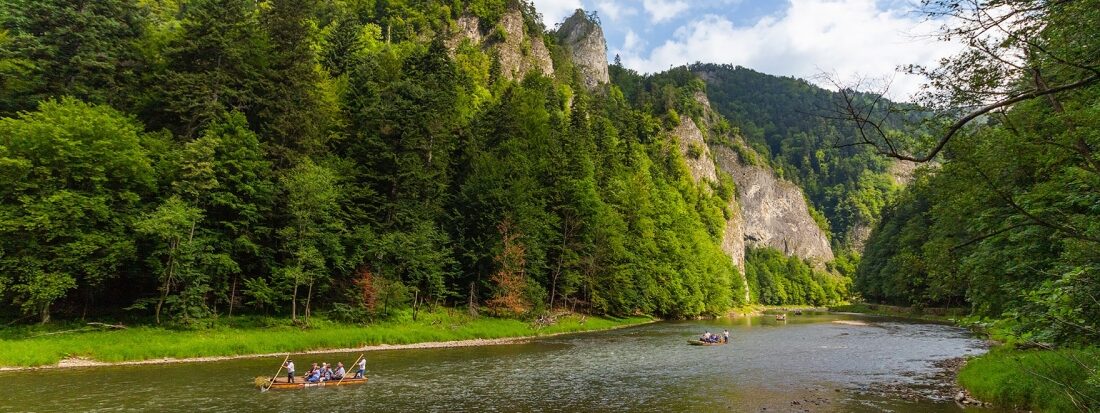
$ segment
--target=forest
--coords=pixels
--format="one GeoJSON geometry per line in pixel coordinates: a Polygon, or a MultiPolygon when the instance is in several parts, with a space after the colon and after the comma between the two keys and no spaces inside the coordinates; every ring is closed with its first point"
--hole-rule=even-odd
{"type": "MultiPolygon", "coordinates": [[[[816,219],[832,234],[834,247],[845,253],[859,253],[867,231],[879,221],[882,209],[904,185],[893,170],[897,162],[864,145],[847,145],[858,132],[855,123],[839,121],[832,116],[841,94],[800,79],[768,75],[745,67],[707,63],[696,63],[689,66],[689,70],[706,80],[708,96],[718,112],[737,128],[736,132],[769,163],[778,175],[799,184],[805,193],[816,219]]],[[[926,128],[915,121],[928,115],[918,109],[885,118],[884,127],[894,136],[920,136],[926,128]]],[[[874,94],[857,92],[861,99],[874,99],[874,94]]]]}
{"type": "Polygon", "coordinates": [[[602,314],[684,317],[719,313],[739,304],[745,287],[719,243],[732,187],[717,190],[693,183],[667,132],[692,91],[660,84],[650,76],[636,76],[639,87],[655,91],[648,98],[628,100],[615,84],[589,91],[554,35],[546,30],[530,2],[393,0],[335,2],[272,0],[111,0],[88,3],[77,11],[66,1],[13,0],[0,5],[0,307],[14,318],[121,316],[196,327],[220,315],[265,314],[307,320],[315,311],[350,322],[383,318],[394,311],[448,305],[504,316],[524,316],[559,307],[602,314]],[[488,43],[505,40],[502,14],[521,9],[525,32],[548,47],[556,70],[549,76],[535,72],[514,80],[502,71],[499,55],[468,40],[448,45],[457,18],[473,15],[488,43]]]}
{"type": "Polygon", "coordinates": [[[917,172],[914,182],[887,206],[866,247],[853,282],[865,299],[917,307],[950,306],[969,308],[975,318],[1024,342],[1038,342],[1044,345],[1095,344],[1100,335],[1100,172],[1099,137],[1100,55],[1096,54],[1098,9],[1095,1],[1071,2],[1021,2],[1005,9],[1004,23],[991,28],[983,19],[957,28],[952,33],[974,41],[975,46],[927,75],[944,88],[925,92],[920,103],[960,120],[937,125],[946,133],[926,140],[909,153],[891,152],[883,135],[869,142],[888,155],[930,162],[917,172]],[[987,39],[978,34],[991,30],[1008,34],[1003,40],[987,39]],[[1022,49],[1028,52],[1020,62],[1008,58],[1022,49]],[[970,115],[961,117],[958,108],[968,108],[970,115]]]}

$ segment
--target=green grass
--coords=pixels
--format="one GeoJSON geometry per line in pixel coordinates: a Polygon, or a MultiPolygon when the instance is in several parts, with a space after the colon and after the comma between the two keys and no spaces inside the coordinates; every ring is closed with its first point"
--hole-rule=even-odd
{"type": "Polygon", "coordinates": [[[439,311],[428,313],[422,312],[415,322],[408,313],[387,321],[365,326],[335,323],[315,318],[307,330],[293,326],[283,320],[247,318],[225,320],[209,330],[177,330],[145,326],[109,331],[84,331],[34,337],[42,330],[31,328],[16,329],[0,333],[0,366],[15,367],[53,366],[66,357],[83,357],[105,362],[137,361],[164,358],[187,358],[211,356],[228,356],[348,348],[382,344],[408,344],[424,342],[517,337],[599,330],[647,322],[649,318],[636,317],[619,319],[615,318],[567,316],[550,326],[541,329],[520,320],[468,316],[457,311],[439,311]]]}
{"type": "Polygon", "coordinates": [[[1071,349],[1043,350],[1021,350],[999,347],[987,354],[970,360],[959,373],[959,383],[978,399],[1003,407],[1019,410],[1032,410],[1044,412],[1083,412],[1100,410],[1100,347],[1071,349]]]}

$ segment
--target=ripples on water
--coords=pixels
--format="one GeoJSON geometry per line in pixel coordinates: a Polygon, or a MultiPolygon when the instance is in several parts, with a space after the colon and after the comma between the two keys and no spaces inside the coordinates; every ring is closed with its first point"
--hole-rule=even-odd
{"type": "MultiPolygon", "coordinates": [[[[809,314],[780,322],[764,317],[712,321],[666,322],[614,331],[547,338],[525,344],[445,349],[379,351],[367,353],[369,384],[351,387],[259,392],[252,388],[253,377],[271,373],[281,360],[270,359],[155,366],[133,366],[2,374],[6,385],[0,392],[0,411],[397,411],[401,412],[440,411],[519,412],[528,411],[651,411],[659,412],[772,411],[850,412],[862,411],[930,412],[959,410],[950,402],[904,401],[868,395],[862,390],[879,383],[908,383],[934,372],[932,362],[981,352],[981,342],[956,327],[844,315],[809,314]],[[689,346],[685,341],[707,330],[717,332],[729,328],[733,336],[729,345],[709,347],[689,346]],[[867,325],[838,324],[835,320],[863,320],[867,325]]],[[[358,354],[331,354],[296,357],[299,367],[314,361],[351,362],[358,354]]]]}

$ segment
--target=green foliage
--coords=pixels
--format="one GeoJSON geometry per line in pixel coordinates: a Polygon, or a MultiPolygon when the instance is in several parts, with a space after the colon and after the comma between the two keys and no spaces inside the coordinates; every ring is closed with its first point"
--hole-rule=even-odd
{"type": "Polygon", "coordinates": [[[174,37],[163,52],[166,68],[157,74],[154,97],[149,103],[151,111],[157,114],[151,123],[155,126],[167,126],[180,136],[193,137],[221,114],[231,111],[244,111],[251,121],[258,118],[256,109],[260,103],[264,77],[271,46],[261,28],[256,2],[249,0],[196,0],[185,8],[180,24],[180,34],[174,37]]]}
{"type": "Polygon", "coordinates": [[[0,51],[0,100],[0,115],[12,115],[18,111],[33,109],[41,100],[71,96],[87,101],[128,107],[138,98],[132,92],[145,63],[137,46],[145,34],[149,17],[147,9],[134,0],[107,0],[90,2],[79,7],[68,1],[54,0],[13,0],[0,3],[0,51]]]}
{"type": "MultiPolygon", "coordinates": [[[[1091,344],[1100,338],[1100,304],[1095,300],[1100,282],[1100,191],[1100,161],[1095,148],[1100,147],[1100,110],[1095,103],[1100,87],[1092,84],[1015,104],[954,136],[944,149],[942,163],[937,170],[917,175],[916,182],[885,211],[884,218],[872,235],[857,273],[856,286],[866,298],[916,306],[967,303],[977,317],[1007,326],[1015,340],[1091,344]]],[[[1028,88],[1034,85],[1070,83],[1092,73],[1058,56],[1081,57],[1083,40],[1096,38],[1097,26],[1083,23],[1097,18],[1097,9],[1077,3],[1064,5],[1025,2],[1012,7],[1037,7],[1035,16],[1019,22],[1039,42],[1049,45],[1042,54],[1027,57],[1027,71],[999,72],[1005,62],[987,56],[988,50],[971,50],[949,60],[935,78],[946,83],[945,99],[970,99],[997,85],[1028,88]]]]}
{"type": "Polygon", "coordinates": [[[850,279],[846,277],[829,273],[816,269],[810,264],[795,257],[787,257],[782,252],[768,248],[751,248],[746,251],[746,275],[755,302],[766,305],[805,305],[822,306],[835,304],[848,300],[850,279]]]}
{"type": "MultiPolygon", "coordinates": [[[[706,86],[685,68],[647,78],[618,68],[615,85],[596,95],[574,84],[571,57],[543,27],[530,2],[509,0],[348,2],[216,0],[133,2],[114,0],[79,9],[63,2],[8,2],[0,19],[0,114],[38,107],[0,123],[0,308],[40,314],[126,315],[171,326],[204,327],[234,313],[280,315],[307,324],[314,309],[350,321],[414,318],[441,305],[467,305],[473,311],[493,297],[504,239],[497,227],[504,221],[514,224],[514,247],[524,259],[510,260],[526,318],[564,309],[615,315],[652,314],[676,318],[720,314],[741,302],[746,287],[719,245],[736,189],[728,174],[713,183],[693,183],[666,123],[702,119],[706,112],[696,98],[706,86]],[[506,12],[519,9],[527,32],[550,49],[558,78],[505,79],[486,45],[448,38],[456,17],[471,13],[493,28],[506,12]],[[108,102],[133,116],[73,99],[40,100],[62,92],[93,102],[108,102]]],[[[704,119],[718,131],[731,132],[729,124],[716,117],[704,119]]]]}
{"type": "MultiPolygon", "coordinates": [[[[710,64],[694,64],[684,70],[705,75],[708,80],[706,93],[714,109],[735,124],[739,133],[762,159],[736,142],[730,145],[746,163],[757,165],[770,164],[779,176],[798,183],[807,196],[817,222],[829,233],[836,235],[835,242],[838,246],[848,246],[851,232],[862,226],[873,226],[879,220],[879,212],[898,188],[889,173],[891,161],[875,153],[869,146],[836,147],[837,142],[845,143],[856,140],[856,132],[853,126],[827,121],[822,117],[830,113],[837,99],[836,94],[799,79],[771,76],[738,66],[710,64]]],[[[903,128],[899,121],[886,125],[896,129],[903,128]]]]}
{"type": "MultiPolygon", "coordinates": [[[[551,326],[541,327],[518,320],[470,317],[454,311],[438,311],[422,314],[414,321],[409,311],[403,311],[388,321],[365,326],[359,324],[331,322],[317,316],[310,321],[313,328],[303,329],[282,319],[255,317],[230,317],[219,319],[207,330],[175,330],[156,327],[133,327],[123,330],[77,332],[39,337],[28,336],[54,330],[28,330],[26,334],[0,338],[0,366],[23,366],[30,367],[56,365],[63,357],[78,356],[108,362],[135,361],[155,359],[266,354],[309,351],[321,348],[357,348],[369,345],[392,345],[472,339],[491,339],[532,336],[598,330],[644,323],[651,320],[645,317],[615,318],[570,316],[561,318],[551,326]]],[[[58,325],[55,329],[68,328],[73,325],[58,325]]]]}
{"type": "Polygon", "coordinates": [[[287,225],[278,231],[285,249],[284,253],[285,259],[278,270],[282,283],[290,286],[292,303],[292,318],[296,318],[300,285],[308,285],[305,301],[305,317],[309,317],[315,284],[327,285],[331,269],[339,266],[342,251],[341,236],[346,229],[338,214],[341,195],[334,172],[307,159],[284,174],[280,182],[283,189],[288,219],[287,225]]]}
{"type": "Polygon", "coordinates": [[[116,276],[122,265],[134,257],[136,247],[129,233],[130,220],[135,216],[144,196],[153,191],[156,179],[140,127],[131,119],[105,106],[94,106],[71,100],[41,102],[39,111],[0,120],[0,225],[0,263],[1,285],[8,285],[12,301],[25,311],[41,314],[43,321],[48,320],[50,305],[76,287],[95,287],[116,276]]]}
{"type": "Polygon", "coordinates": [[[1100,349],[1088,347],[1077,349],[1038,350],[1021,350],[998,348],[985,355],[969,360],[959,373],[959,383],[980,400],[1019,410],[1031,410],[1047,412],[1069,412],[1092,411],[1100,407],[1100,384],[1096,380],[1100,365],[1100,349]]]}

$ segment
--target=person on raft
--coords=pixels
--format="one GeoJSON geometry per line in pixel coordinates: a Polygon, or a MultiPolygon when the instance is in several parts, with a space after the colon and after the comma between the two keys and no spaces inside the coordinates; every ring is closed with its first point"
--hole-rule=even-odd
{"type": "Polygon", "coordinates": [[[331,378],[335,380],[341,380],[345,376],[346,372],[345,368],[342,362],[338,362],[336,370],[332,372],[331,378]]]}
{"type": "Polygon", "coordinates": [[[354,378],[364,378],[365,376],[365,368],[366,362],[365,357],[361,358],[358,364],[358,368],[354,378]]]}
{"type": "Polygon", "coordinates": [[[322,381],[322,368],[318,367],[317,363],[313,363],[311,370],[307,374],[306,378],[306,382],[311,383],[317,383],[322,381]]]}
{"type": "Polygon", "coordinates": [[[723,343],[728,343],[730,335],[729,331],[728,330],[724,330],[723,333],[723,343]]]}
{"type": "Polygon", "coordinates": [[[295,383],[295,366],[293,361],[288,359],[284,366],[287,370],[287,383],[295,383]]]}

